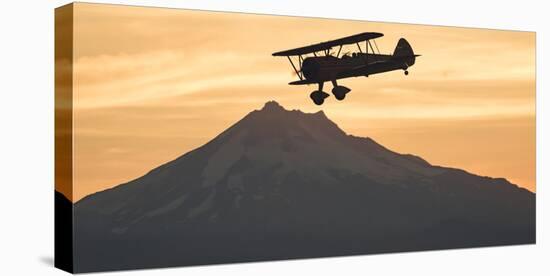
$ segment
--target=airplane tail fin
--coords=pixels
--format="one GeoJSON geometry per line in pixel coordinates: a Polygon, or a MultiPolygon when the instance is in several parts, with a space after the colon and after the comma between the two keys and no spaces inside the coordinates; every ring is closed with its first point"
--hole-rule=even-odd
{"type": "Polygon", "coordinates": [[[402,58],[408,67],[414,65],[416,56],[414,53],[412,48],[405,38],[401,38],[398,42],[393,54],[394,57],[398,58],[402,58]]]}

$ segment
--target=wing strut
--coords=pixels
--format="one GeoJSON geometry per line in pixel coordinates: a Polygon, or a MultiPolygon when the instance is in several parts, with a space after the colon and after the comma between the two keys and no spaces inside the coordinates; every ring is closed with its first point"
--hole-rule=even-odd
{"type": "Polygon", "coordinates": [[[362,50],[359,43],[357,42],[356,44],[358,48],[360,53],[362,53],[362,50]]]}
{"type": "Polygon", "coordinates": [[[375,41],[373,40],[374,42],[375,47],[376,45],[376,51],[375,48],[371,42],[369,41],[367,41],[367,50],[369,47],[369,45],[371,49],[373,54],[380,54],[380,52],[377,45],[375,41]]]}
{"type": "Polygon", "coordinates": [[[343,46],[344,45],[340,45],[338,52],[339,53],[335,56],[338,57],[339,57],[341,50],[343,46]]]}
{"type": "Polygon", "coordinates": [[[304,80],[303,79],[300,73],[295,66],[291,58],[289,57],[291,56],[287,56],[287,57],[296,73],[300,79],[300,80],[304,80]]]}
{"type": "MultiPolygon", "coordinates": [[[[374,41],[373,39],[373,42],[375,46],[378,53],[379,55],[380,53],[380,52],[375,39],[374,41]]],[[[371,46],[372,48],[372,45],[371,46]]]]}

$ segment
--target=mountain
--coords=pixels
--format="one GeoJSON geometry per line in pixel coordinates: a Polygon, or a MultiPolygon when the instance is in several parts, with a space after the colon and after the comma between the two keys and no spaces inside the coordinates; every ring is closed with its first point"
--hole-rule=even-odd
{"type": "Polygon", "coordinates": [[[420,157],[391,151],[371,139],[347,135],[322,112],[310,114],[296,110],[288,111],[275,102],[268,102],[262,109],[253,111],[208,143],[129,182],[84,198],[74,205],[75,257],[75,270],[79,272],[299,258],[519,244],[535,243],[535,194],[499,178],[481,177],[462,170],[431,165],[420,157]]]}

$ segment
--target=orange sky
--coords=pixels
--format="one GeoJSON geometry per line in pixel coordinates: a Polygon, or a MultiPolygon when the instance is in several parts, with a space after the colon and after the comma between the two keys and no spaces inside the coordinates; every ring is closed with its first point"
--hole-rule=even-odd
{"type": "Polygon", "coordinates": [[[266,101],[275,100],[287,108],[315,112],[321,109],[347,133],[359,136],[368,136],[394,151],[422,156],[432,164],[462,168],[476,174],[504,178],[535,192],[535,33],[337,20],[241,14],[77,3],[75,7],[74,34],[74,171],[73,202],[88,194],[126,182],[205,143],[252,110],[261,108],[266,101]],[[408,39],[416,53],[422,54],[407,78],[399,71],[362,78],[347,79],[339,82],[353,90],[342,103],[330,97],[322,107],[315,106],[308,97],[314,86],[288,86],[288,82],[296,78],[285,58],[270,56],[274,52],[366,31],[383,32],[385,36],[377,40],[382,53],[391,53],[400,36],[408,39]]]}

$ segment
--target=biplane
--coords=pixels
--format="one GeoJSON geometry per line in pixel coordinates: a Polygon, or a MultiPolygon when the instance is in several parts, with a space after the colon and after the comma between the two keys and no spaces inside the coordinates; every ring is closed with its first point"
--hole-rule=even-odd
{"type": "Polygon", "coordinates": [[[330,81],[333,85],[332,93],[337,100],[342,100],[352,90],[344,86],[338,85],[337,80],[352,77],[366,76],[397,70],[403,70],[405,75],[409,75],[408,68],[415,64],[415,58],[421,55],[415,55],[409,43],[403,37],[399,40],[393,54],[381,54],[376,43],[375,39],[383,36],[383,33],[371,32],[365,32],[351,36],[298,48],[273,53],[272,56],[286,56],[299,79],[288,84],[293,85],[301,85],[318,84],[318,90],[313,91],[309,96],[315,104],[322,105],[329,94],[323,91],[323,83],[330,81]],[[342,46],[356,44],[358,51],[352,53],[348,52],[342,53],[342,46]],[[291,57],[298,57],[297,67],[291,57]],[[332,49],[336,47],[339,49],[335,54],[332,49]]]}

